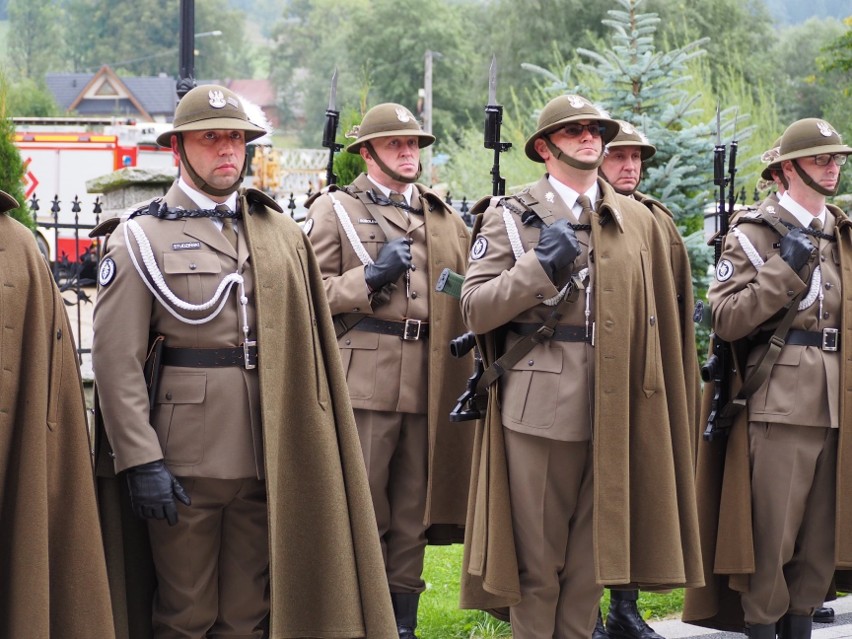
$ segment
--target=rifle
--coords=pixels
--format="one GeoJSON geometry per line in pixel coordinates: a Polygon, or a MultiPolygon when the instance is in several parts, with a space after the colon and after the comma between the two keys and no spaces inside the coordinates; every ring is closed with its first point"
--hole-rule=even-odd
{"type": "Polygon", "coordinates": [[[337,178],[333,171],[333,164],[335,153],[343,148],[343,145],[336,142],[336,138],[338,127],[340,114],[336,107],[337,73],[337,69],[335,69],[331,81],[330,95],[327,109],[325,113],[326,118],[323,135],[322,146],[329,149],[329,156],[326,171],[326,185],[336,184],[337,178]]]}
{"type": "MultiPolygon", "coordinates": [[[[473,349],[474,355],[474,371],[467,381],[466,387],[450,414],[450,421],[458,422],[481,418],[485,406],[485,396],[477,392],[478,384],[485,370],[481,355],[476,347],[476,335],[472,332],[468,332],[450,341],[450,349],[453,357],[462,357],[473,349]]],[[[503,107],[497,103],[496,94],[497,75],[496,56],[493,56],[489,70],[489,79],[488,102],[485,109],[484,140],[484,148],[494,150],[493,165],[490,172],[492,177],[492,196],[501,196],[505,194],[505,180],[500,174],[500,154],[512,147],[511,143],[501,141],[501,132],[503,107]]],[[[436,286],[437,291],[460,297],[461,287],[464,277],[448,269],[443,270],[436,286]]]]}
{"type": "MultiPolygon", "coordinates": [[[[726,415],[724,410],[730,403],[731,376],[734,371],[734,359],[730,344],[711,331],[712,353],[701,367],[700,372],[703,382],[714,382],[714,391],[710,406],[707,422],[703,435],[704,440],[712,442],[716,436],[725,437],[732,424],[732,416],[726,415]]],[[[734,181],[736,170],[737,140],[732,140],[728,157],[727,176],[725,170],[726,147],[721,141],[721,127],[719,107],[717,106],[716,118],[717,140],[714,150],[714,184],[718,190],[717,211],[719,230],[713,239],[714,253],[714,265],[718,265],[722,252],[736,198],[734,181]]]]}
{"type": "Polygon", "coordinates": [[[492,177],[492,196],[498,196],[505,195],[505,180],[500,174],[500,153],[507,151],[513,144],[501,141],[501,131],[503,107],[496,102],[496,54],[492,59],[489,71],[489,86],[488,103],[485,109],[484,143],[485,149],[493,149],[494,155],[492,168],[490,172],[492,177]]]}

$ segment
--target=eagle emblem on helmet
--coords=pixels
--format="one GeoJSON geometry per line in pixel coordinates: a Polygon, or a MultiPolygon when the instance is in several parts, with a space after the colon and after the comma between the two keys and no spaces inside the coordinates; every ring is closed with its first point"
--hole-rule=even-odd
{"type": "Polygon", "coordinates": [[[621,131],[627,135],[631,135],[635,133],[635,130],[631,124],[625,122],[625,123],[620,124],[621,131]]]}
{"type": "Polygon", "coordinates": [[[821,120],[817,122],[817,126],[821,135],[825,137],[830,137],[835,134],[835,133],[831,126],[826,122],[821,120]]]}
{"type": "Polygon", "coordinates": [[[411,119],[409,113],[405,109],[401,107],[397,107],[395,110],[396,116],[399,121],[403,123],[408,123],[411,119]]]}
{"type": "Polygon", "coordinates": [[[568,98],[569,103],[573,108],[578,109],[582,108],[585,104],[584,100],[580,96],[574,95],[569,95],[568,98]]]}
{"type": "Polygon", "coordinates": [[[208,101],[210,106],[217,109],[224,108],[226,105],[226,101],[223,92],[219,90],[211,90],[208,94],[208,101]]]}

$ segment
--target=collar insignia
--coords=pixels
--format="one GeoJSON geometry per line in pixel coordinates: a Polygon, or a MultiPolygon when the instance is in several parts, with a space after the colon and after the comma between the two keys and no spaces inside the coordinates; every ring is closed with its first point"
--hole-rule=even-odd
{"type": "Polygon", "coordinates": [[[551,204],[554,203],[555,199],[554,193],[550,191],[549,191],[545,194],[545,198],[547,202],[551,204]]]}

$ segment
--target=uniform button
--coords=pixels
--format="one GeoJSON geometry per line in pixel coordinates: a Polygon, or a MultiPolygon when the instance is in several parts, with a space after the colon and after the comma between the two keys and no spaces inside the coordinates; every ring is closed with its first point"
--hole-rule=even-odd
{"type": "Polygon", "coordinates": [[[194,263],[190,263],[189,266],[190,270],[195,270],[197,269],[197,265],[194,263]]]}
{"type": "Polygon", "coordinates": [[[540,293],[536,295],[536,299],[543,299],[544,295],[540,293]]]}
{"type": "Polygon", "coordinates": [[[824,262],[826,261],[826,257],[825,256],[821,256],[820,259],[823,263],[824,262]]]}
{"type": "Polygon", "coordinates": [[[656,322],[656,320],[655,316],[651,316],[649,319],[649,322],[650,326],[655,326],[656,322]]]}
{"type": "Polygon", "coordinates": [[[791,290],[788,290],[787,292],[787,296],[789,297],[793,297],[795,293],[791,290]]]}
{"type": "Polygon", "coordinates": [[[58,329],[56,333],[56,338],[57,340],[61,340],[62,338],[62,329],[58,329]]]}
{"type": "Polygon", "coordinates": [[[353,307],[353,312],[360,312],[360,307],[355,307],[354,309],[353,307]]]}
{"type": "Polygon", "coordinates": [[[411,295],[412,299],[416,299],[418,296],[417,292],[415,291],[411,293],[411,295]]]}
{"type": "Polygon", "coordinates": [[[171,392],[167,392],[165,396],[166,400],[172,400],[172,394],[171,392]]]}
{"type": "Polygon", "coordinates": [[[829,319],[830,314],[827,311],[823,313],[823,319],[829,319]]]}
{"type": "Polygon", "coordinates": [[[351,345],[351,341],[350,339],[346,339],[345,342],[346,345],[351,345]]]}
{"type": "Polygon", "coordinates": [[[830,290],[832,288],[832,284],[830,282],[826,282],[825,285],[826,290],[830,290]]]}
{"type": "Polygon", "coordinates": [[[373,233],[371,233],[369,237],[371,238],[369,239],[375,239],[376,235],[373,233]]]}
{"type": "Polygon", "coordinates": [[[534,360],[528,360],[527,365],[529,366],[533,366],[534,364],[534,360]]]}

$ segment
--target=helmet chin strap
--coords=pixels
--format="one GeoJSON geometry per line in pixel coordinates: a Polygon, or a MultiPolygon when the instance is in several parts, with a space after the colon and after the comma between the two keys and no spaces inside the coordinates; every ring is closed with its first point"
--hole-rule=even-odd
{"type": "Polygon", "coordinates": [[[828,189],[816,183],[811,176],[803,170],[796,159],[792,160],[792,162],[794,169],[805,184],[817,192],[825,196],[834,196],[837,192],[839,185],[839,180],[834,189],[828,189]]]}
{"type": "Polygon", "coordinates": [[[240,175],[236,181],[229,187],[222,189],[211,186],[199,176],[190,163],[185,151],[182,135],[177,135],[177,142],[182,162],[196,187],[201,191],[213,196],[228,196],[238,190],[247,172],[248,164],[248,156],[246,155],[240,175]]]}
{"type": "Polygon", "coordinates": [[[574,158],[567,155],[552,142],[549,136],[542,136],[548,149],[555,159],[560,162],[571,167],[582,170],[593,170],[599,168],[603,161],[604,157],[603,149],[595,162],[585,162],[574,158]]]}
{"type": "Polygon", "coordinates": [[[394,180],[403,183],[413,183],[417,181],[421,175],[422,171],[422,165],[418,162],[418,172],[412,177],[404,176],[388,167],[380,158],[369,141],[363,143],[373,159],[382,171],[384,173],[394,180]]]}

